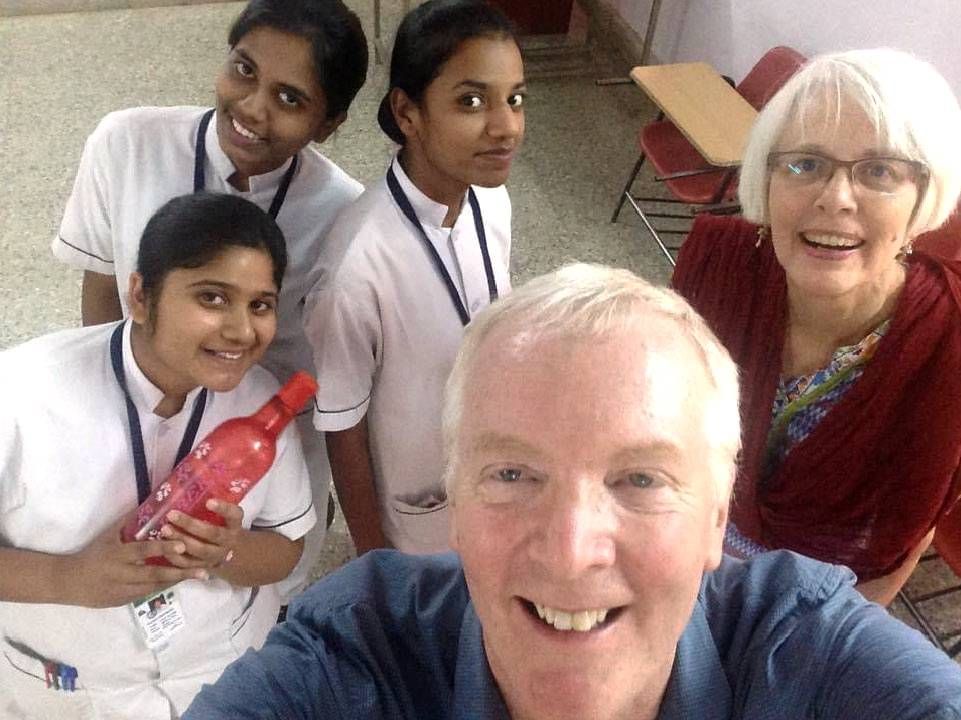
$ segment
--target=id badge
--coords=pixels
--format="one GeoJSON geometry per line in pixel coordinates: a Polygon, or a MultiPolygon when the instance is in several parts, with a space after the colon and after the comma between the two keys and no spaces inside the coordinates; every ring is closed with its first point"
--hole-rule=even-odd
{"type": "Polygon", "coordinates": [[[131,606],[149,649],[154,650],[161,649],[167,645],[171,637],[181,630],[185,624],[185,618],[180,604],[173,588],[169,588],[134,602],[131,606]]]}

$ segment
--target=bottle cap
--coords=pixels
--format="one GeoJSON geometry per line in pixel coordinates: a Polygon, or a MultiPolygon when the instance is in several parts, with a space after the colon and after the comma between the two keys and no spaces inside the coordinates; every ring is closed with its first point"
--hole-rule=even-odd
{"type": "Polygon", "coordinates": [[[302,371],[298,371],[292,375],[285,385],[278,391],[277,396],[283,404],[289,409],[292,414],[297,414],[305,404],[317,391],[317,383],[310,375],[302,371]]]}

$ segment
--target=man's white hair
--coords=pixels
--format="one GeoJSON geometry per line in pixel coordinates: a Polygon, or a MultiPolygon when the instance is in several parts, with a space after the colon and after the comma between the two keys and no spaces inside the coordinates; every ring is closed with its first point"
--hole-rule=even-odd
{"type": "Polygon", "coordinates": [[[874,125],[881,148],[893,155],[925,163],[930,174],[908,233],[911,237],[936,228],[944,222],[957,205],[961,187],[961,109],[949,85],[933,66],[907,53],[891,49],[869,49],[827,54],[812,59],[776,93],[758,115],[749,138],[740,174],[739,194],[744,216],[753,222],[767,224],[770,219],[768,206],[769,172],[768,156],[772,151],[792,149],[778,147],[781,136],[790,123],[797,120],[803,130],[806,124],[822,120],[825,112],[834,114],[839,124],[843,108],[858,107],[874,125]]]}
{"type": "Polygon", "coordinates": [[[626,270],[588,264],[570,264],[548,274],[533,279],[491,305],[474,318],[468,327],[446,387],[442,421],[445,455],[445,480],[449,494],[453,490],[459,457],[458,436],[464,413],[470,411],[464,405],[466,391],[476,364],[483,361],[477,355],[486,338],[499,328],[510,327],[514,333],[530,338],[567,338],[582,340],[602,337],[648,317],[658,317],[674,324],[679,337],[689,341],[702,361],[713,392],[703,399],[702,421],[715,458],[714,466],[719,497],[728,497],[735,473],[735,458],[740,446],[739,391],[736,365],[703,320],[680,295],[668,289],[654,286],[626,270]]]}

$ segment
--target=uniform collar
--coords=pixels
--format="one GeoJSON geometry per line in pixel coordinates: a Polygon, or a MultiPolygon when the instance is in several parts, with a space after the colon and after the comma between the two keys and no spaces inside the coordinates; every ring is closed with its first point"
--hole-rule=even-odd
{"type": "MultiPolygon", "coordinates": [[[[448,211],[448,207],[431,199],[418,189],[404,171],[396,154],[392,162],[392,167],[399,183],[404,192],[407,196],[420,222],[425,228],[429,226],[438,229],[450,230],[442,227],[448,211]]],[[[461,216],[469,204],[465,201],[461,210],[461,216]]],[[[458,216],[455,226],[461,217],[458,216]]]]}
{"type": "MultiPolygon", "coordinates": [[[[153,411],[164,398],[164,392],[155,386],[147,377],[139,367],[133,355],[131,341],[132,320],[128,318],[125,322],[122,344],[122,357],[124,373],[128,391],[139,412],[151,415],[153,411]]],[[[197,394],[203,389],[199,386],[188,393],[182,408],[191,409],[197,394]]]]}
{"type": "MultiPolygon", "coordinates": [[[[217,175],[225,184],[229,184],[228,179],[237,171],[235,166],[221,147],[217,133],[217,123],[218,115],[216,111],[207,128],[205,139],[205,148],[206,156],[217,175]]],[[[251,193],[267,191],[278,187],[292,160],[288,160],[279,167],[266,173],[250,177],[248,180],[251,193]]]]}

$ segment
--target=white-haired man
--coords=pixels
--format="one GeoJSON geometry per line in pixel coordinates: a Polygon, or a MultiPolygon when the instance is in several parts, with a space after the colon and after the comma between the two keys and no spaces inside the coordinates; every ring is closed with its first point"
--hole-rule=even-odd
{"type": "Polygon", "coordinates": [[[444,419],[454,554],[416,558],[389,551],[369,554],[308,590],[259,653],[249,653],[202,693],[185,718],[489,718],[519,720],[606,720],[770,718],[961,718],[961,672],[951,661],[854,590],[851,572],[779,551],[744,562],[723,559],[721,550],[739,435],[736,368],[716,339],[684,301],[625,272],[576,264],[527,284],[480,315],[471,325],[448,385],[444,419]]]}

